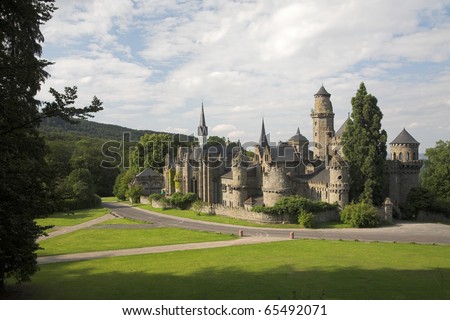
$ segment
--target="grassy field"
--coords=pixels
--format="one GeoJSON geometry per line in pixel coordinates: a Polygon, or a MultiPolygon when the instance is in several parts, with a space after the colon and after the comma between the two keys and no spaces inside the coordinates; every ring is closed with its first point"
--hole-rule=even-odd
{"type": "Polygon", "coordinates": [[[56,264],[42,265],[41,270],[32,278],[32,283],[24,284],[22,289],[24,299],[299,299],[450,299],[450,246],[438,246],[426,245],[313,240],[296,240],[292,241],[233,247],[122,257],[56,264]]]}
{"type": "Polygon", "coordinates": [[[38,251],[38,255],[43,256],[87,252],[122,249],[147,247],[174,244],[190,243],[214,241],[228,240],[235,239],[235,236],[207,232],[187,230],[176,228],[151,228],[147,229],[86,229],[80,230],[49,239],[41,241],[40,245],[44,250],[38,251]]]}
{"type": "Polygon", "coordinates": [[[102,208],[95,208],[97,209],[76,210],[78,211],[56,213],[42,219],[35,219],[36,223],[41,226],[45,226],[52,225],[56,227],[68,226],[72,226],[78,224],[100,217],[110,212],[110,209],[102,208]]]}

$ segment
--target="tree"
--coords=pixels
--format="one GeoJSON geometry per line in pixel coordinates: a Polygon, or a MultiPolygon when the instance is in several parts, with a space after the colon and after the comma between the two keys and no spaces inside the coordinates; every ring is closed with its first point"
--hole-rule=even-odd
{"type": "Polygon", "coordinates": [[[429,158],[425,162],[425,166],[421,175],[422,183],[423,186],[428,189],[438,198],[450,200],[450,141],[446,141],[438,140],[434,148],[427,148],[425,155],[429,158]]]}
{"type": "Polygon", "coordinates": [[[41,44],[44,39],[39,27],[50,19],[55,9],[54,0],[5,0],[0,2],[0,133],[1,141],[0,147],[0,194],[2,198],[0,206],[0,293],[4,292],[6,278],[14,278],[19,282],[30,280],[31,275],[37,271],[36,251],[39,247],[36,240],[46,229],[36,225],[34,219],[52,211],[56,200],[50,173],[45,158],[45,144],[37,130],[40,120],[47,117],[57,115],[68,121],[85,118],[102,109],[100,100],[95,98],[90,106],[82,108],[73,107],[77,94],[76,87],[66,89],[62,95],[53,89],[50,90],[55,100],[51,102],[39,102],[35,97],[45,79],[50,75],[43,69],[52,63],[40,58],[42,51],[41,44]]]}
{"type": "Polygon", "coordinates": [[[350,167],[350,198],[357,201],[361,200],[376,205],[380,205],[383,200],[384,176],[384,168],[387,154],[386,147],[387,135],[385,131],[381,129],[382,112],[377,105],[377,98],[367,93],[365,85],[361,83],[355,97],[351,99],[352,107],[352,114],[342,138],[345,158],[350,167]]]}
{"type": "Polygon", "coordinates": [[[113,194],[120,200],[126,200],[129,186],[129,184],[133,179],[135,177],[136,173],[133,169],[129,169],[124,171],[119,174],[116,178],[113,190],[113,194]]]}
{"type": "Polygon", "coordinates": [[[162,172],[165,162],[165,157],[169,152],[173,153],[176,148],[174,144],[172,135],[168,134],[144,134],[140,139],[139,143],[137,147],[132,153],[131,167],[135,172],[139,172],[143,168],[151,168],[157,171],[162,172]]]}
{"type": "Polygon", "coordinates": [[[207,140],[207,143],[210,145],[219,145],[226,146],[227,142],[228,141],[224,138],[226,137],[213,136],[209,136],[207,140]]]}

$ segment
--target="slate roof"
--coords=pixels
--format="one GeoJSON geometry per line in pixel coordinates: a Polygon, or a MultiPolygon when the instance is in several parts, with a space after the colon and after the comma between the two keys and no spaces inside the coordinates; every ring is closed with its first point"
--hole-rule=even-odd
{"type": "Polygon", "coordinates": [[[296,134],[289,139],[289,141],[294,142],[307,142],[309,141],[306,137],[301,134],[299,129],[298,127],[296,134]]]}
{"type": "Polygon", "coordinates": [[[226,179],[232,179],[233,177],[232,171],[231,170],[227,172],[222,175],[221,178],[226,179]]]}
{"type": "Polygon", "coordinates": [[[347,126],[349,119],[348,117],[337,131],[336,130],[335,136],[340,137],[342,136],[347,126]]]}
{"type": "Polygon", "coordinates": [[[161,174],[157,172],[150,168],[148,168],[136,175],[136,177],[144,177],[159,176],[157,177],[162,176],[161,174]]]}
{"type": "Polygon", "coordinates": [[[323,85],[322,85],[318,92],[314,95],[316,96],[317,95],[321,95],[330,97],[331,95],[331,94],[327,92],[323,85]]]}
{"type": "Polygon", "coordinates": [[[198,130],[198,135],[201,136],[207,136],[208,134],[208,128],[206,125],[204,111],[203,102],[202,105],[200,119],[198,130]]]}
{"type": "Polygon", "coordinates": [[[403,129],[399,134],[390,144],[421,144],[411,136],[406,130],[407,129],[403,129]]]}
{"type": "Polygon", "coordinates": [[[274,146],[270,147],[270,151],[271,159],[274,162],[288,162],[299,161],[301,160],[299,155],[294,147],[286,144],[287,143],[280,143],[276,146],[274,146]]]}
{"type": "Polygon", "coordinates": [[[327,169],[322,169],[319,173],[313,176],[310,180],[311,182],[322,183],[329,183],[330,181],[330,177],[329,170],[327,169]]]}
{"type": "Polygon", "coordinates": [[[267,136],[265,130],[264,118],[263,120],[262,118],[262,125],[261,132],[260,136],[259,143],[260,148],[264,148],[269,145],[268,144],[267,136]]]}

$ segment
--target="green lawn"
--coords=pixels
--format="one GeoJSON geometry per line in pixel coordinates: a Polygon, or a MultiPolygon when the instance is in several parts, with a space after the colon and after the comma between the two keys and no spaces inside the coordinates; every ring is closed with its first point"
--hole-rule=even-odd
{"type": "Polygon", "coordinates": [[[35,220],[38,225],[43,226],[53,225],[56,227],[68,226],[72,226],[78,224],[100,217],[110,212],[112,210],[105,208],[96,208],[94,209],[78,210],[70,212],[64,212],[56,213],[51,215],[46,218],[40,219],[35,220]]]}
{"type": "Polygon", "coordinates": [[[86,229],[80,230],[49,239],[41,241],[40,246],[45,249],[38,251],[38,256],[98,251],[158,246],[172,244],[203,242],[235,239],[236,236],[174,228],[152,228],[148,229],[86,229]]]}
{"type": "Polygon", "coordinates": [[[39,266],[41,270],[32,278],[32,282],[23,285],[24,298],[35,299],[223,299],[450,299],[450,246],[436,246],[428,245],[311,240],[289,241],[254,245],[110,258],[39,266]]]}

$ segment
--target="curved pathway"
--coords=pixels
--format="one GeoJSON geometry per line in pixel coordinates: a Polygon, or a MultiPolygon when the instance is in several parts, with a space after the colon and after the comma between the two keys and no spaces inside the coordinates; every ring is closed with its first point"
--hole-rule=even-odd
{"type": "Polygon", "coordinates": [[[399,223],[392,226],[370,229],[284,229],[249,227],[214,223],[189,219],[167,215],[130,206],[126,204],[109,202],[102,205],[112,210],[112,213],[72,227],[66,227],[51,233],[44,238],[52,237],[92,226],[96,224],[118,216],[150,222],[153,227],[176,227],[188,229],[233,234],[238,234],[241,230],[245,236],[236,240],[232,240],[172,245],[116,250],[38,257],[38,263],[43,264],[84,260],[120,256],[178,251],[213,248],[289,240],[292,233],[296,239],[305,239],[352,240],[365,241],[430,243],[450,245],[450,225],[431,223],[399,223]]]}
{"type": "Polygon", "coordinates": [[[349,240],[390,242],[409,242],[434,244],[450,244],[450,225],[434,223],[416,223],[402,222],[392,226],[369,229],[284,229],[249,227],[223,224],[194,220],[172,216],[142,209],[121,203],[108,202],[103,205],[122,217],[128,217],[134,219],[151,222],[157,225],[185,228],[187,229],[234,234],[238,234],[239,230],[243,231],[245,236],[258,237],[285,238],[289,238],[291,232],[294,232],[296,238],[310,239],[349,240]]]}

